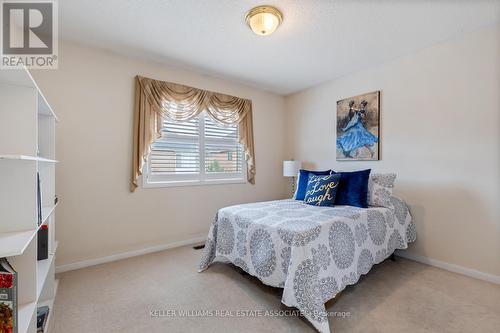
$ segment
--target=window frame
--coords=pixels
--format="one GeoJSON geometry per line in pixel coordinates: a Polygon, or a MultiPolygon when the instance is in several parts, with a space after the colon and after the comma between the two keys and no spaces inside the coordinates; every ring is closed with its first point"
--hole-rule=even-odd
{"type": "Polygon", "coordinates": [[[244,151],[244,147],[242,147],[241,157],[242,159],[242,173],[223,173],[225,172],[209,173],[206,172],[205,157],[205,142],[222,142],[221,140],[210,138],[205,138],[205,118],[209,117],[204,111],[198,115],[199,119],[199,135],[198,139],[200,164],[199,167],[200,172],[196,174],[184,175],[175,174],[167,175],[154,175],[150,174],[150,156],[144,165],[144,169],[142,175],[142,188],[149,188],[173,187],[186,186],[210,185],[229,184],[241,184],[247,182],[247,165],[244,151]]]}

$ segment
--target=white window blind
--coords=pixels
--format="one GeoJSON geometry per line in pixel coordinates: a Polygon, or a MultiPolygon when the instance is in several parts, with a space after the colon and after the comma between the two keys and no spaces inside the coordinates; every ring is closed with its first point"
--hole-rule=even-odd
{"type": "Polygon", "coordinates": [[[146,183],[161,185],[170,183],[175,184],[185,183],[189,184],[198,183],[209,183],[243,181],[245,177],[243,158],[243,147],[238,142],[238,126],[222,127],[215,123],[205,112],[188,121],[178,122],[167,119],[164,120],[161,137],[155,141],[151,148],[151,152],[148,163],[146,177],[146,183]]]}
{"type": "Polygon", "coordinates": [[[198,117],[185,122],[180,122],[164,121],[162,132],[162,136],[153,143],[150,158],[150,174],[163,174],[167,175],[180,174],[196,174],[200,172],[200,165],[199,136],[200,130],[198,117]]]}
{"type": "Polygon", "coordinates": [[[242,148],[238,141],[238,130],[237,126],[227,127],[219,127],[210,117],[205,115],[204,132],[204,148],[205,152],[204,156],[205,160],[205,172],[212,173],[241,174],[242,172],[242,148]]]}

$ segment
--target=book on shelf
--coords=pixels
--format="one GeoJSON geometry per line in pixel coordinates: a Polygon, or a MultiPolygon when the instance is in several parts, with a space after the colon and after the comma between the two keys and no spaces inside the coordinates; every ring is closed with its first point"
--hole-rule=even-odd
{"type": "Polygon", "coordinates": [[[1,258],[0,261],[0,333],[18,333],[17,298],[17,274],[6,258],[1,258]]]}
{"type": "Polygon", "coordinates": [[[39,173],[37,171],[37,200],[38,218],[38,226],[40,226],[41,225],[43,221],[42,212],[42,199],[41,182],[39,173]]]}
{"type": "Polygon", "coordinates": [[[37,309],[37,333],[41,333],[45,332],[47,322],[49,313],[50,310],[48,306],[42,306],[38,308],[37,309]]]}
{"type": "Polygon", "coordinates": [[[48,245],[49,241],[48,240],[48,234],[49,230],[48,229],[48,225],[42,225],[38,231],[37,234],[37,259],[38,261],[47,259],[48,257],[48,251],[49,253],[48,245]]]}

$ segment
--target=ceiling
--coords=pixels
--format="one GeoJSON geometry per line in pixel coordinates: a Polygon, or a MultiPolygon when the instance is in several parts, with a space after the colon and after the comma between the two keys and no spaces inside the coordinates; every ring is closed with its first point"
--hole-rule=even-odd
{"type": "Polygon", "coordinates": [[[453,37],[500,21],[500,0],[462,0],[388,0],[384,1],[338,0],[162,0],[59,0],[60,38],[109,49],[121,53],[195,70],[203,74],[230,79],[276,93],[286,95],[312,86],[395,58],[453,37]],[[244,22],[244,14],[255,5],[272,4],[283,12],[284,22],[273,35],[265,37],[254,35],[244,22]]]}

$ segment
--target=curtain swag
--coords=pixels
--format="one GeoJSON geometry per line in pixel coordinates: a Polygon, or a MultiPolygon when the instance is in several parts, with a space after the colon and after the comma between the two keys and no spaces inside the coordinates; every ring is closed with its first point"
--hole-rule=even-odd
{"type": "Polygon", "coordinates": [[[178,121],[186,121],[205,111],[218,125],[225,126],[238,124],[239,132],[239,142],[244,146],[245,158],[247,165],[247,178],[250,183],[255,184],[255,162],[252,117],[252,105],[251,100],[244,99],[169,82],[155,80],[136,75],[135,90],[135,99],[134,122],[132,183],[131,188],[132,193],[137,187],[137,178],[142,174],[144,165],[151,150],[150,145],[161,135],[162,120],[166,118],[178,121]]]}

